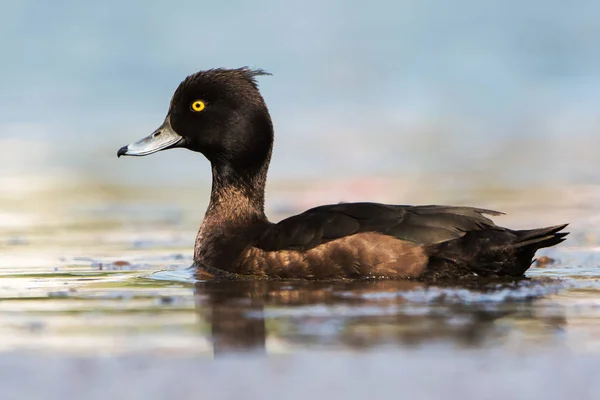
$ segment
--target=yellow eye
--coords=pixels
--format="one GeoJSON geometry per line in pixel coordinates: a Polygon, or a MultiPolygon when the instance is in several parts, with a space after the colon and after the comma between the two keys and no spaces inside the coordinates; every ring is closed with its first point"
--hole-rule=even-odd
{"type": "Polygon", "coordinates": [[[197,100],[192,103],[191,108],[193,111],[198,112],[202,111],[205,107],[205,103],[203,101],[197,100]]]}

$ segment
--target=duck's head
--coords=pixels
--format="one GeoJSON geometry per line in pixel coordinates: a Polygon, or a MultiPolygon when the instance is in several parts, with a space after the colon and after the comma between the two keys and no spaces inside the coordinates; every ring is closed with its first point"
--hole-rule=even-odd
{"type": "Polygon", "coordinates": [[[202,153],[214,164],[224,164],[229,167],[245,169],[259,166],[269,161],[273,139],[273,130],[268,110],[257,86],[256,76],[269,74],[261,70],[252,70],[245,67],[237,69],[214,69],[201,71],[187,77],[177,88],[172,98],[167,115],[162,125],[147,137],[119,149],[117,155],[144,156],[163,150],[179,147],[202,153]]]}

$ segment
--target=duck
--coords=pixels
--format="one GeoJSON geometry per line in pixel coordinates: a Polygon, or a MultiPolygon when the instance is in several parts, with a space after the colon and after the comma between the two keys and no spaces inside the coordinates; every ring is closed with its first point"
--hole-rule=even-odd
{"type": "Polygon", "coordinates": [[[270,74],[263,70],[243,67],[234,69],[218,68],[202,70],[185,77],[172,96],[164,122],[151,135],[118,149],[117,156],[145,156],[168,149],[183,148],[202,154],[211,163],[212,183],[209,203],[195,241],[193,266],[207,276],[217,279],[252,280],[348,280],[401,279],[421,281],[491,278],[521,278],[533,264],[536,251],[562,243],[569,232],[562,231],[568,224],[525,230],[514,230],[496,225],[490,218],[504,213],[488,209],[464,206],[432,205],[396,205],[371,202],[341,203],[318,206],[275,223],[270,221],[265,214],[265,189],[274,140],[274,130],[270,114],[258,85],[258,77],[270,74]]]}

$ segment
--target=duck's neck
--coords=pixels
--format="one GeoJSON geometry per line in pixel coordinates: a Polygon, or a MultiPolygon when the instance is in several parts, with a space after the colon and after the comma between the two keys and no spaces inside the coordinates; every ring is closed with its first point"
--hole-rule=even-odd
{"type": "Polygon", "coordinates": [[[217,218],[220,223],[233,223],[253,221],[266,219],[264,212],[265,190],[268,163],[255,170],[245,171],[237,171],[228,165],[218,164],[212,164],[212,185],[210,201],[205,217],[210,219],[217,218]]]}
{"type": "Polygon", "coordinates": [[[212,259],[215,258],[224,263],[226,257],[218,249],[225,249],[232,258],[237,247],[236,243],[247,245],[255,233],[256,229],[269,224],[264,212],[265,189],[268,164],[268,160],[257,168],[250,168],[243,171],[239,171],[227,164],[212,163],[212,187],[210,201],[201,226],[196,239],[194,255],[195,261],[206,264],[212,264],[212,259]]]}

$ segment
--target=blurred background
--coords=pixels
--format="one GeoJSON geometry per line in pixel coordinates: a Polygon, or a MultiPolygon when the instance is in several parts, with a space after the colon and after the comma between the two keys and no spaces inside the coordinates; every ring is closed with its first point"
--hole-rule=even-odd
{"type": "Polygon", "coordinates": [[[503,184],[577,182],[597,181],[600,119],[598,108],[600,97],[599,3],[592,1],[565,2],[536,0],[492,2],[460,0],[449,3],[442,0],[282,2],[276,0],[215,2],[183,0],[173,3],[140,0],[95,2],[22,0],[1,2],[0,46],[4,55],[0,68],[1,149],[0,166],[4,192],[50,180],[149,185],[209,183],[209,168],[201,157],[182,150],[161,153],[151,158],[116,160],[116,149],[151,132],[163,119],[173,91],[185,76],[205,67],[262,67],[274,75],[260,78],[260,86],[273,115],[277,138],[270,178],[276,180],[369,175],[390,176],[443,175],[446,180],[466,171],[503,184]]]}

